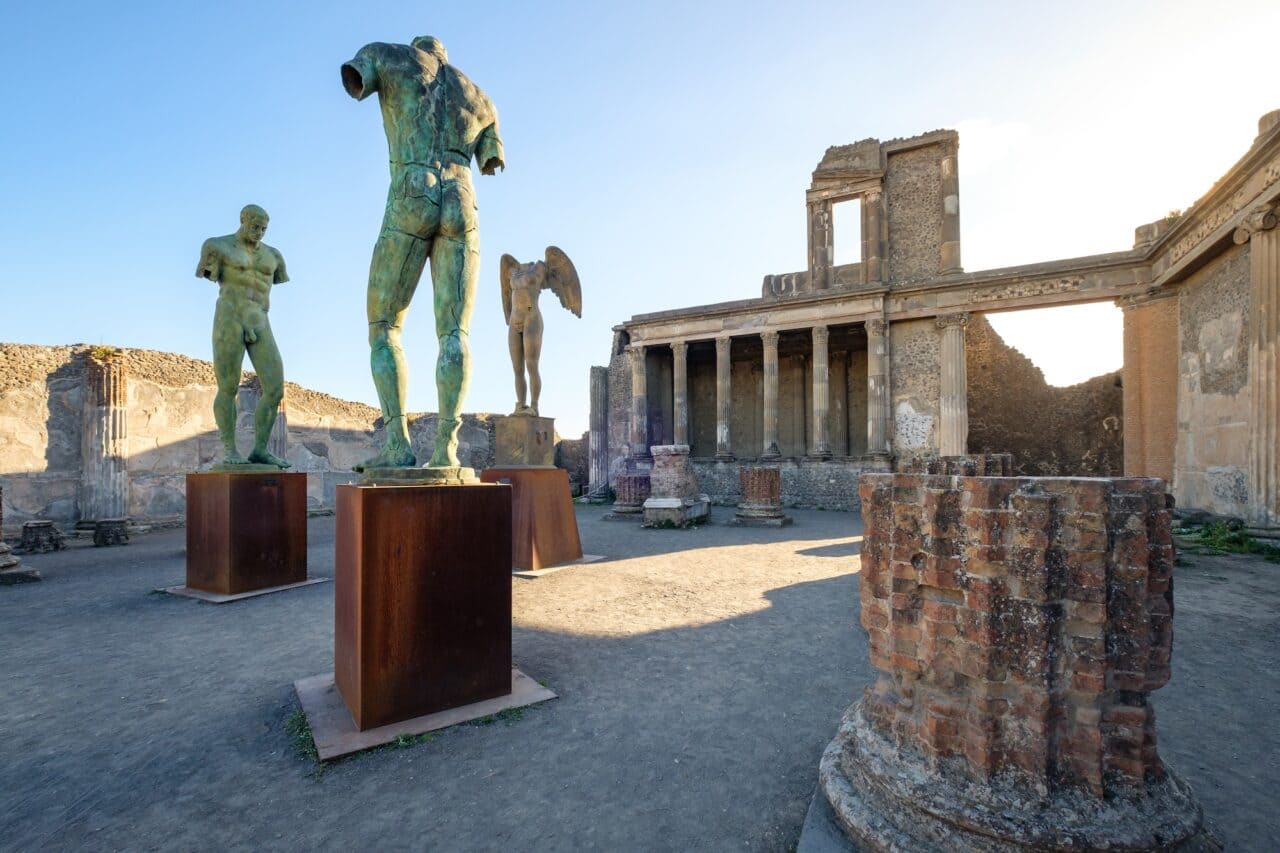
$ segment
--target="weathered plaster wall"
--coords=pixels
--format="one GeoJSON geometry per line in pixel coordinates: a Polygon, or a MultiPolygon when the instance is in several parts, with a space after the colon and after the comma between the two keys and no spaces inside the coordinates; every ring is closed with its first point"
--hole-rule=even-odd
{"type": "MultiPolygon", "coordinates": [[[[81,476],[81,444],[84,361],[88,345],[56,347],[0,344],[0,476],[4,482],[4,517],[11,528],[36,517],[69,523],[79,519],[77,502],[81,476]]],[[[211,409],[216,389],[210,363],[178,355],[142,350],[122,351],[126,370],[129,492],[128,511],[136,519],[179,518],[185,511],[185,474],[207,469],[220,460],[222,451],[211,409]]],[[[288,457],[296,470],[308,473],[308,497],[311,507],[333,507],[335,486],[356,479],[350,466],[375,454],[385,438],[378,424],[379,411],[362,404],[344,401],[288,382],[285,401],[288,457]]],[[[492,464],[493,415],[464,415],[459,451],[462,463],[479,469],[492,464]]],[[[423,460],[430,455],[434,442],[436,415],[410,415],[410,435],[416,452],[423,460]]],[[[242,452],[252,445],[252,396],[241,391],[237,435],[242,452]]]]}
{"type": "Polygon", "coordinates": [[[1250,264],[1249,245],[1232,248],[1192,275],[1180,289],[1177,301],[1179,337],[1177,403],[1177,437],[1174,468],[1174,493],[1179,507],[1235,516],[1247,516],[1249,419],[1248,348],[1246,333],[1248,328],[1250,264]]]}
{"type": "Polygon", "coordinates": [[[1016,474],[1036,476],[1121,476],[1123,467],[1123,393],[1119,372],[1108,373],[1069,387],[1052,387],[1045,381],[1042,371],[1018,351],[1005,343],[983,315],[973,314],[966,329],[967,386],[970,453],[1013,453],[1016,474]]]}
{"type": "Polygon", "coordinates": [[[943,223],[942,202],[942,172],[941,163],[944,152],[942,144],[932,144],[889,155],[885,180],[885,194],[888,216],[888,278],[894,284],[925,280],[939,273],[943,223]]]}
{"type": "Polygon", "coordinates": [[[941,332],[933,318],[896,322],[890,325],[891,390],[893,421],[893,452],[900,460],[935,454],[938,446],[937,432],[940,413],[941,332]]]}

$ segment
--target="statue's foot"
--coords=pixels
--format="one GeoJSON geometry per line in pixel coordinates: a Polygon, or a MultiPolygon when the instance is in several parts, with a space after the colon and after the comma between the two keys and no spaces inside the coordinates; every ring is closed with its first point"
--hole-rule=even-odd
{"type": "Polygon", "coordinates": [[[282,469],[286,469],[291,467],[291,463],[286,460],[276,456],[268,451],[255,449],[249,456],[249,462],[254,463],[272,465],[282,469]]]}
{"type": "Polygon", "coordinates": [[[352,467],[354,471],[362,473],[368,469],[381,468],[393,468],[416,467],[418,460],[410,448],[404,448],[386,447],[377,455],[352,467]]]}
{"type": "Polygon", "coordinates": [[[438,467],[442,468],[447,467],[460,467],[460,463],[455,451],[435,451],[426,467],[438,467]]]}
{"type": "Polygon", "coordinates": [[[517,408],[513,411],[512,416],[537,416],[538,414],[536,406],[517,404],[517,408]]]}
{"type": "Polygon", "coordinates": [[[248,461],[236,450],[228,450],[225,454],[221,464],[228,465],[239,465],[248,464],[248,461]]]}

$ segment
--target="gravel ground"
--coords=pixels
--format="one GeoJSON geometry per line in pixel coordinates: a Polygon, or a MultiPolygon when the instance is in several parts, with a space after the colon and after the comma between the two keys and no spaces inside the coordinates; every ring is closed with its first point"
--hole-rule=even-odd
{"type": "MultiPolygon", "coordinates": [[[[856,626],[859,518],[852,514],[795,511],[796,526],[776,530],[727,527],[729,511],[716,508],[714,525],[690,531],[648,531],[630,523],[602,521],[603,507],[579,510],[584,549],[609,559],[530,580],[514,579],[514,655],[518,665],[561,697],[490,725],[461,725],[408,748],[376,750],[322,766],[303,755],[285,730],[296,709],[292,681],[332,669],[332,584],[217,606],[148,591],[182,581],[183,531],[151,533],[118,550],[83,548],[24,560],[44,573],[45,582],[0,589],[0,625],[4,626],[0,700],[0,849],[319,849],[378,850],[709,849],[789,850],[794,846],[815,781],[817,761],[843,710],[870,677],[863,632],[856,626]]],[[[1271,850],[1279,836],[1277,748],[1280,567],[1243,558],[1194,557],[1178,574],[1174,680],[1156,695],[1164,757],[1192,783],[1231,849],[1271,850]]],[[[309,523],[311,575],[332,575],[333,519],[319,518],[309,523]]]]}

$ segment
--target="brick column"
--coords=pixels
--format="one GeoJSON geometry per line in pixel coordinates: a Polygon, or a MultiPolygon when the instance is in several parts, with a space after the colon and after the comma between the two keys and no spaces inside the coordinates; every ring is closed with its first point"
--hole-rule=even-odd
{"type": "Polygon", "coordinates": [[[1164,484],[1156,479],[968,477],[898,473],[862,475],[859,486],[865,524],[859,577],[861,618],[877,680],[846,714],[820,765],[820,784],[841,826],[863,849],[1044,850],[1077,849],[1214,850],[1191,792],[1159,759],[1154,718],[1148,695],[1170,680],[1174,553],[1164,484]]]}
{"type": "Polygon", "coordinates": [[[766,331],[761,334],[763,346],[763,458],[776,458],[780,456],[780,450],[778,444],[778,349],[779,333],[775,331],[766,331]]]}
{"type": "Polygon", "coordinates": [[[96,520],[122,518],[128,515],[129,479],[127,469],[127,378],[126,369],[119,351],[114,351],[100,359],[91,354],[85,360],[81,447],[82,455],[82,475],[79,493],[79,522],[90,527],[96,520]]]}
{"type": "Polygon", "coordinates": [[[833,455],[830,446],[828,417],[830,400],[829,377],[829,355],[828,351],[829,329],[825,326],[815,326],[812,330],[813,363],[812,378],[812,442],[809,455],[819,458],[829,458],[833,455]]]}
{"type": "Polygon", "coordinates": [[[957,153],[953,146],[944,156],[941,161],[942,177],[942,240],[940,262],[940,273],[945,274],[962,272],[960,246],[959,197],[957,153]]]}
{"type": "Polygon", "coordinates": [[[676,445],[689,445],[688,425],[687,342],[676,341],[671,344],[673,359],[673,389],[674,423],[673,427],[674,441],[676,445]]]}
{"type": "Polygon", "coordinates": [[[1250,523],[1259,527],[1271,528],[1280,527],[1280,232],[1277,228],[1280,206],[1268,204],[1253,210],[1234,234],[1236,244],[1250,243],[1251,273],[1248,337],[1249,343],[1249,378],[1251,390],[1249,460],[1249,501],[1250,523]]]}
{"type": "Polygon", "coordinates": [[[963,312],[939,316],[936,321],[942,331],[941,354],[941,381],[939,447],[939,456],[961,456],[967,452],[967,435],[968,431],[966,358],[964,329],[968,321],[969,314],[963,312]]]}
{"type": "Polygon", "coordinates": [[[650,456],[648,443],[646,349],[644,345],[633,344],[628,347],[631,363],[632,385],[631,454],[633,459],[646,459],[650,456]]]}
{"type": "Polygon", "coordinates": [[[1124,431],[1124,473],[1129,476],[1159,477],[1172,486],[1176,443],[1178,366],[1179,356],[1178,300],[1176,291],[1159,290],[1152,293],[1119,299],[1115,303],[1124,310],[1124,361],[1122,370],[1124,431]]]}
{"type": "Polygon", "coordinates": [[[608,367],[592,366],[590,370],[589,477],[588,493],[593,496],[603,495],[608,487],[609,463],[608,436],[608,367]]]}
{"type": "Polygon", "coordinates": [[[890,411],[888,381],[888,323],[881,319],[870,319],[865,324],[868,346],[867,369],[867,452],[871,455],[889,455],[888,428],[890,411]]]}
{"type": "Polygon", "coordinates": [[[717,447],[715,458],[722,460],[733,460],[731,444],[730,428],[732,403],[731,396],[731,337],[720,337],[715,340],[717,377],[716,386],[717,418],[717,447]]]}

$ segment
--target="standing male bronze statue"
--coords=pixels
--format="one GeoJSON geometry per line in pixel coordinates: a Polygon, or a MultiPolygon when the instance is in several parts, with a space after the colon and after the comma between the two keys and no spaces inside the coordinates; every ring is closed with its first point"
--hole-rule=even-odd
{"type": "Polygon", "coordinates": [[[539,362],[544,330],[543,320],[538,303],[542,289],[551,289],[559,298],[562,306],[581,318],[582,300],[580,284],[576,269],[565,253],[556,246],[548,246],[545,252],[545,259],[522,264],[509,254],[503,254],[500,263],[501,299],[508,328],[508,344],[514,372],[517,398],[514,416],[537,415],[541,386],[539,362]]]}
{"type": "Polygon", "coordinates": [[[461,408],[471,373],[468,335],[478,274],[479,250],[476,205],[470,165],[473,156],[486,176],[505,166],[495,110],[487,95],[448,62],[444,46],[434,37],[422,36],[409,45],[374,43],[364,46],[340,70],[347,93],[359,101],[377,91],[388,143],[391,181],[383,222],[370,265],[367,304],[372,372],[386,428],[386,445],[377,456],[357,466],[356,470],[413,467],[417,462],[409,442],[404,406],[408,373],[401,344],[402,323],[426,262],[430,258],[438,345],[436,376],[440,420],[429,468],[456,468],[461,408]]]}
{"type": "Polygon", "coordinates": [[[214,402],[215,419],[224,448],[223,465],[245,465],[255,463],[287,469],[291,464],[266,450],[284,392],[283,365],[268,319],[271,286],[289,281],[281,252],[262,242],[270,219],[264,208],[251,204],[241,209],[239,230],[233,234],[205,240],[195,275],[220,283],[213,325],[213,358],[218,390],[214,402]],[[263,390],[255,411],[255,442],[247,460],[239,454],[236,444],[236,394],[240,383],[243,360],[247,351],[263,390]]]}

